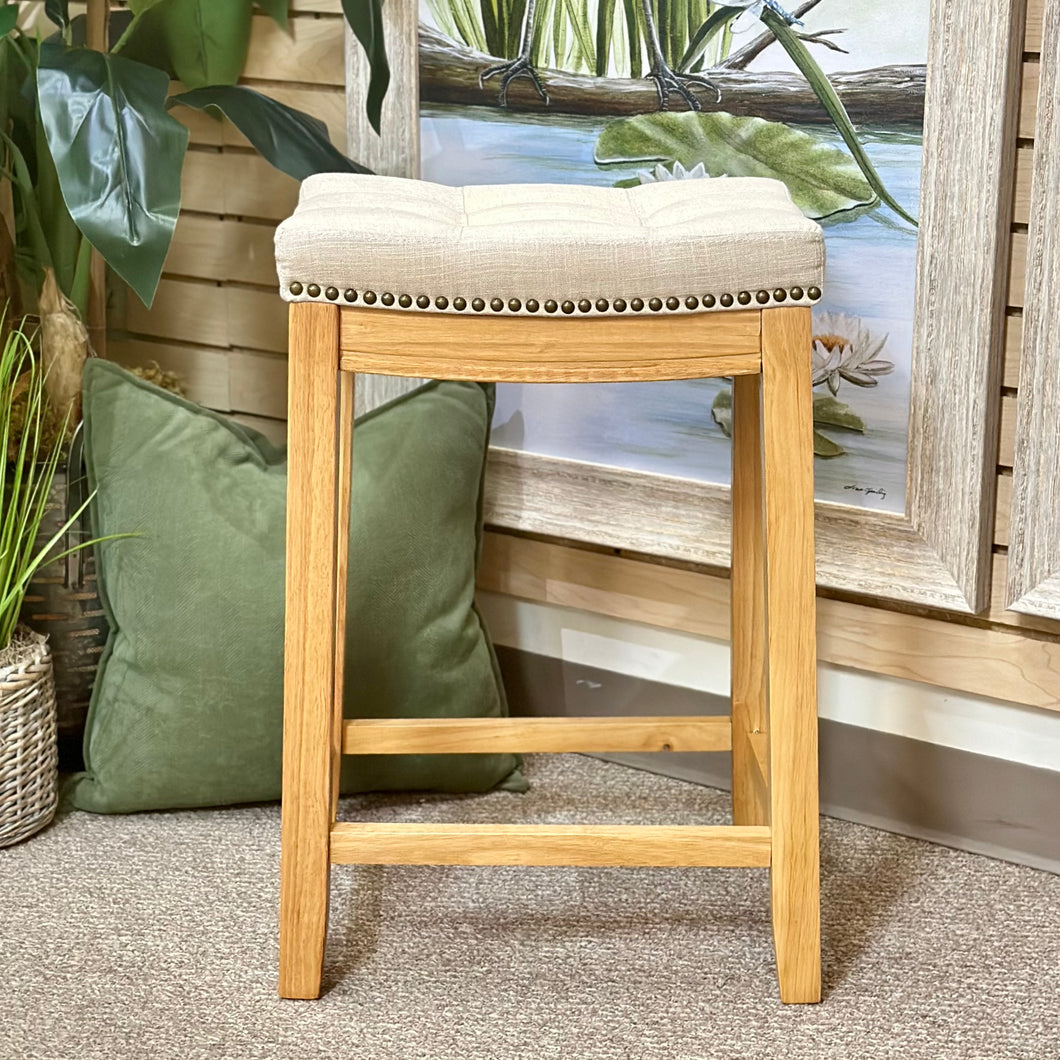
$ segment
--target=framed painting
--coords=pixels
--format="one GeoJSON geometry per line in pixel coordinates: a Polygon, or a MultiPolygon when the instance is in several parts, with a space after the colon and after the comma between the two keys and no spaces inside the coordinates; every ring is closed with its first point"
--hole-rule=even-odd
{"type": "MultiPolygon", "coordinates": [[[[769,0],[526,0],[389,0],[383,7],[394,78],[380,139],[363,120],[363,58],[349,48],[350,143],[367,144],[373,169],[448,183],[525,182],[617,183],[766,174],[785,181],[796,203],[824,226],[828,256],[825,295],[815,313],[813,342],[818,583],[828,588],[969,613],[985,607],[989,580],[997,411],[1022,10],[1019,0],[909,0],[897,16],[894,0],[806,0],[790,11],[769,0]]],[[[728,565],[728,384],[703,382],[499,388],[486,520],[494,526],[719,567],[728,565]]],[[[361,388],[371,403],[387,396],[398,383],[375,378],[361,388]]]]}

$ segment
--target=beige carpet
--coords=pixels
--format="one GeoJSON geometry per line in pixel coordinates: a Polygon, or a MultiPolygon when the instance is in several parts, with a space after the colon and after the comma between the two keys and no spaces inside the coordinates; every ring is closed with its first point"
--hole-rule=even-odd
{"type": "MultiPolygon", "coordinates": [[[[326,996],[317,1002],[281,1002],[275,995],[278,809],[272,806],[110,818],[74,813],[20,846],[0,851],[0,1059],[147,1058],[422,1060],[799,1058],[1046,1059],[1060,1057],[1060,877],[825,819],[822,832],[825,1003],[786,1009],[777,1001],[767,913],[767,875],[757,870],[342,868],[335,870],[326,996]]],[[[586,758],[531,758],[532,794],[459,799],[424,797],[347,800],[343,815],[378,819],[724,823],[728,798],[717,792],[586,758]]]]}

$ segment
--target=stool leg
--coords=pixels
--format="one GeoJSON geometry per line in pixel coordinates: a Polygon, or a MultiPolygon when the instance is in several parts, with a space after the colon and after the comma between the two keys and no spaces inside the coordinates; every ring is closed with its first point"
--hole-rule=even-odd
{"type": "Polygon", "coordinates": [[[289,998],[316,998],[319,994],[327,921],[330,864],[329,847],[336,762],[333,707],[336,672],[335,632],[338,529],[336,487],[339,464],[336,430],[338,395],[338,308],[328,305],[297,303],[290,307],[289,415],[282,803],[279,994],[289,998]]]}
{"type": "Polygon", "coordinates": [[[735,825],[764,825],[769,823],[767,796],[748,734],[766,732],[765,644],[766,640],[762,459],[761,376],[739,375],[733,380],[732,552],[731,559],[731,667],[733,820],[735,825]]]}
{"type": "Polygon", "coordinates": [[[772,837],[771,889],[773,929],[781,997],[785,1003],[820,1001],[820,935],[815,600],[810,310],[802,307],[762,311],[764,464],[766,529],[766,590],[767,594],[770,810],[772,837]]]}

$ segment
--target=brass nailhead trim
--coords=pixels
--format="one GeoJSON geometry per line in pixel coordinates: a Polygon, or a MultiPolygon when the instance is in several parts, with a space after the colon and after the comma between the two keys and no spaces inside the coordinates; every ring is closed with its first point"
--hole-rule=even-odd
{"type": "MultiPolygon", "coordinates": [[[[658,296],[648,299],[647,306],[653,313],[663,310],[678,311],[682,305],[691,312],[702,306],[709,310],[717,304],[729,309],[735,302],[746,306],[753,300],[764,306],[772,302],[781,303],[787,300],[802,301],[804,297],[817,302],[822,296],[821,288],[814,286],[805,289],[796,286],[789,288],[761,289],[754,293],[744,290],[734,295],[728,291],[716,297],[708,293],[700,297],[689,295],[683,299],[672,295],[664,300],[658,296]]],[[[637,296],[628,301],[620,297],[610,301],[606,298],[557,301],[551,298],[542,303],[535,299],[527,299],[525,303],[516,297],[505,301],[497,296],[488,303],[491,310],[498,313],[503,311],[536,313],[542,308],[550,315],[560,310],[568,316],[575,312],[590,313],[593,309],[602,314],[612,309],[617,313],[623,313],[628,308],[634,312],[641,312],[645,307],[645,301],[637,296]]],[[[378,298],[385,307],[397,304],[406,309],[413,305],[413,297],[407,294],[396,296],[388,291],[378,295],[372,291],[365,291],[360,296],[355,288],[346,288],[341,297],[350,304],[359,298],[367,305],[374,305],[378,298]]],[[[445,296],[438,296],[432,301],[435,308],[444,311],[451,307],[461,313],[469,307],[476,312],[483,312],[488,304],[478,296],[470,301],[458,296],[450,300],[445,296]]],[[[313,283],[306,285],[299,281],[291,281],[288,290],[296,298],[304,292],[311,298],[318,298],[322,292],[320,285],[313,283]]],[[[431,308],[432,300],[426,293],[415,297],[415,306],[425,310],[431,308]]],[[[334,302],[341,296],[337,287],[330,286],[323,290],[324,297],[334,302]]]]}

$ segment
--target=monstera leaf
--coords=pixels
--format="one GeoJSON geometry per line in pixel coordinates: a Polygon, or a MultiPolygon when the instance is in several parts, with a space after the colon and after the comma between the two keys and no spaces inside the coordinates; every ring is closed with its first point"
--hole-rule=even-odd
{"type": "Polygon", "coordinates": [[[711,177],[734,176],[770,177],[785,182],[796,205],[809,217],[821,218],[859,206],[874,204],[879,200],[857,166],[846,153],[790,126],[754,117],[742,117],[723,112],[661,112],[613,121],[603,129],[595,146],[595,159],[599,164],[661,161],[665,163],[679,162],[688,170],[701,163],[711,177]]]}
{"type": "Polygon", "coordinates": [[[128,58],[162,67],[182,81],[190,89],[217,84],[234,84],[241,74],[247,58],[251,31],[253,0],[132,0],[131,6],[135,18],[115,50],[128,58]]]}
{"type": "Polygon", "coordinates": [[[264,158],[277,168],[298,180],[319,172],[349,172],[366,173],[370,171],[345,157],[331,144],[326,126],[322,121],[243,86],[212,86],[176,95],[170,98],[168,105],[182,104],[196,109],[219,112],[232,121],[264,158]]]}
{"type": "Polygon", "coordinates": [[[40,114],[64,200],[78,228],[148,306],[152,301],[179,212],[182,167],[189,131],[165,112],[165,100],[169,80],[164,72],[127,59],[87,49],[67,49],[60,44],[46,43],[41,46],[37,79],[40,114]]]}

